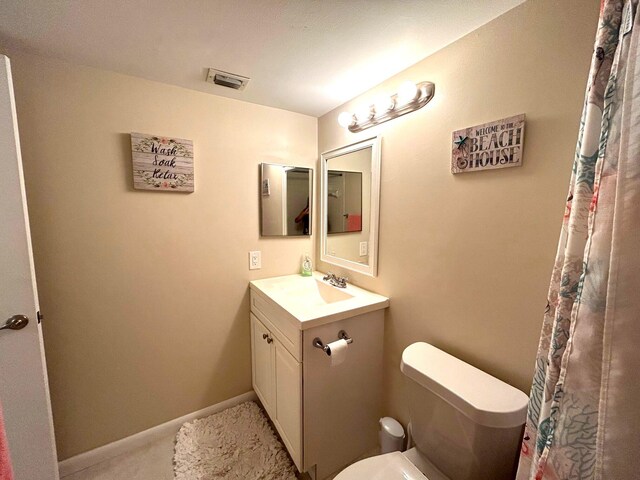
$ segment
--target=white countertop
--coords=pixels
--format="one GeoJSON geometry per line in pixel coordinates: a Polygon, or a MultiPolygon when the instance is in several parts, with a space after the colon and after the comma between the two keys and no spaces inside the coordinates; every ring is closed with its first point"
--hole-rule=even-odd
{"type": "Polygon", "coordinates": [[[320,325],[381,309],[387,308],[390,302],[388,298],[368,291],[350,284],[344,289],[333,286],[322,280],[324,273],[315,271],[312,276],[304,277],[298,274],[255,280],[250,282],[250,288],[269,299],[282,308],[300,322],[300,329],[304,330],[320,325]]]}

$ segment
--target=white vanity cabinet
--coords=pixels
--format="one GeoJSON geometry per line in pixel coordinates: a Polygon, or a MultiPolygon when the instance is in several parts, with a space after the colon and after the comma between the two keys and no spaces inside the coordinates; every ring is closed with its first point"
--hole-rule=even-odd
{"type": "Polygon", "coordinates": [[[378,419],[381,415],[382,371],[382,350],[384,310],[389,304],[389,299],[350,285],[345,289],[338,289],[323,282],[321,274],[316,272],[313,277],[290,276],[251,281],[251,315],[252,381],[254,389],[281,437],[299,471],[309,473],[312,478],[321,480],[377,446],[378,419]],[[331,366],[331,360],[324,350],[313,346],[316,336],[326,343],[337,340],[339,330],[345,330],[354,342],[348,346],[346,359],[341,365],[331,366]]]}
{"type": "Polygon", "coordinates": [[[302,365],[284,346],[278,339],[278,334],[268,329],[255,315],[251,314],[252,350],[252,379],[253,387],[291,455],[297,468],[302,472],[302,365]]]}

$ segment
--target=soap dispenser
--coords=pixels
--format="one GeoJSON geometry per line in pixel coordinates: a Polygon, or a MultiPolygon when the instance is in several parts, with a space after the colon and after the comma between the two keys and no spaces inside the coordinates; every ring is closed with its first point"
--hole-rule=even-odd
{"type": "Polygon", "coordinates": [[[304,276],[312,276],[312,266],[311,259],[309,254],[304,254],[302,258],[301,271],[301,275],[304,276]]]}

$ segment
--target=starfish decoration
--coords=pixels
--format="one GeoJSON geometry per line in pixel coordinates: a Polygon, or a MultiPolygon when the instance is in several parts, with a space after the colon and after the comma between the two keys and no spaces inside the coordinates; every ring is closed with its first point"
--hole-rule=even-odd
{"type": "Polygon", "coordinates": [[[466,145],[465,144],[468,138],[468,136],[466,136],[463,138],[462,136],[458,136],[459,139],[454,141],[455,145],[456,143],[459,150],[463,149],[466,145]]]}

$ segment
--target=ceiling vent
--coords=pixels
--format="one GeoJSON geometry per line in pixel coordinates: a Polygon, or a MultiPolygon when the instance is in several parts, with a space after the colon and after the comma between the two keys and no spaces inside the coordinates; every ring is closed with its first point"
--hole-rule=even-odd
{"type": "Polygon", "coordinates": [[[206,81],[213,84],[241,91],[244,90],[250,79],[236,74],[209,68],[206,81]]]}

